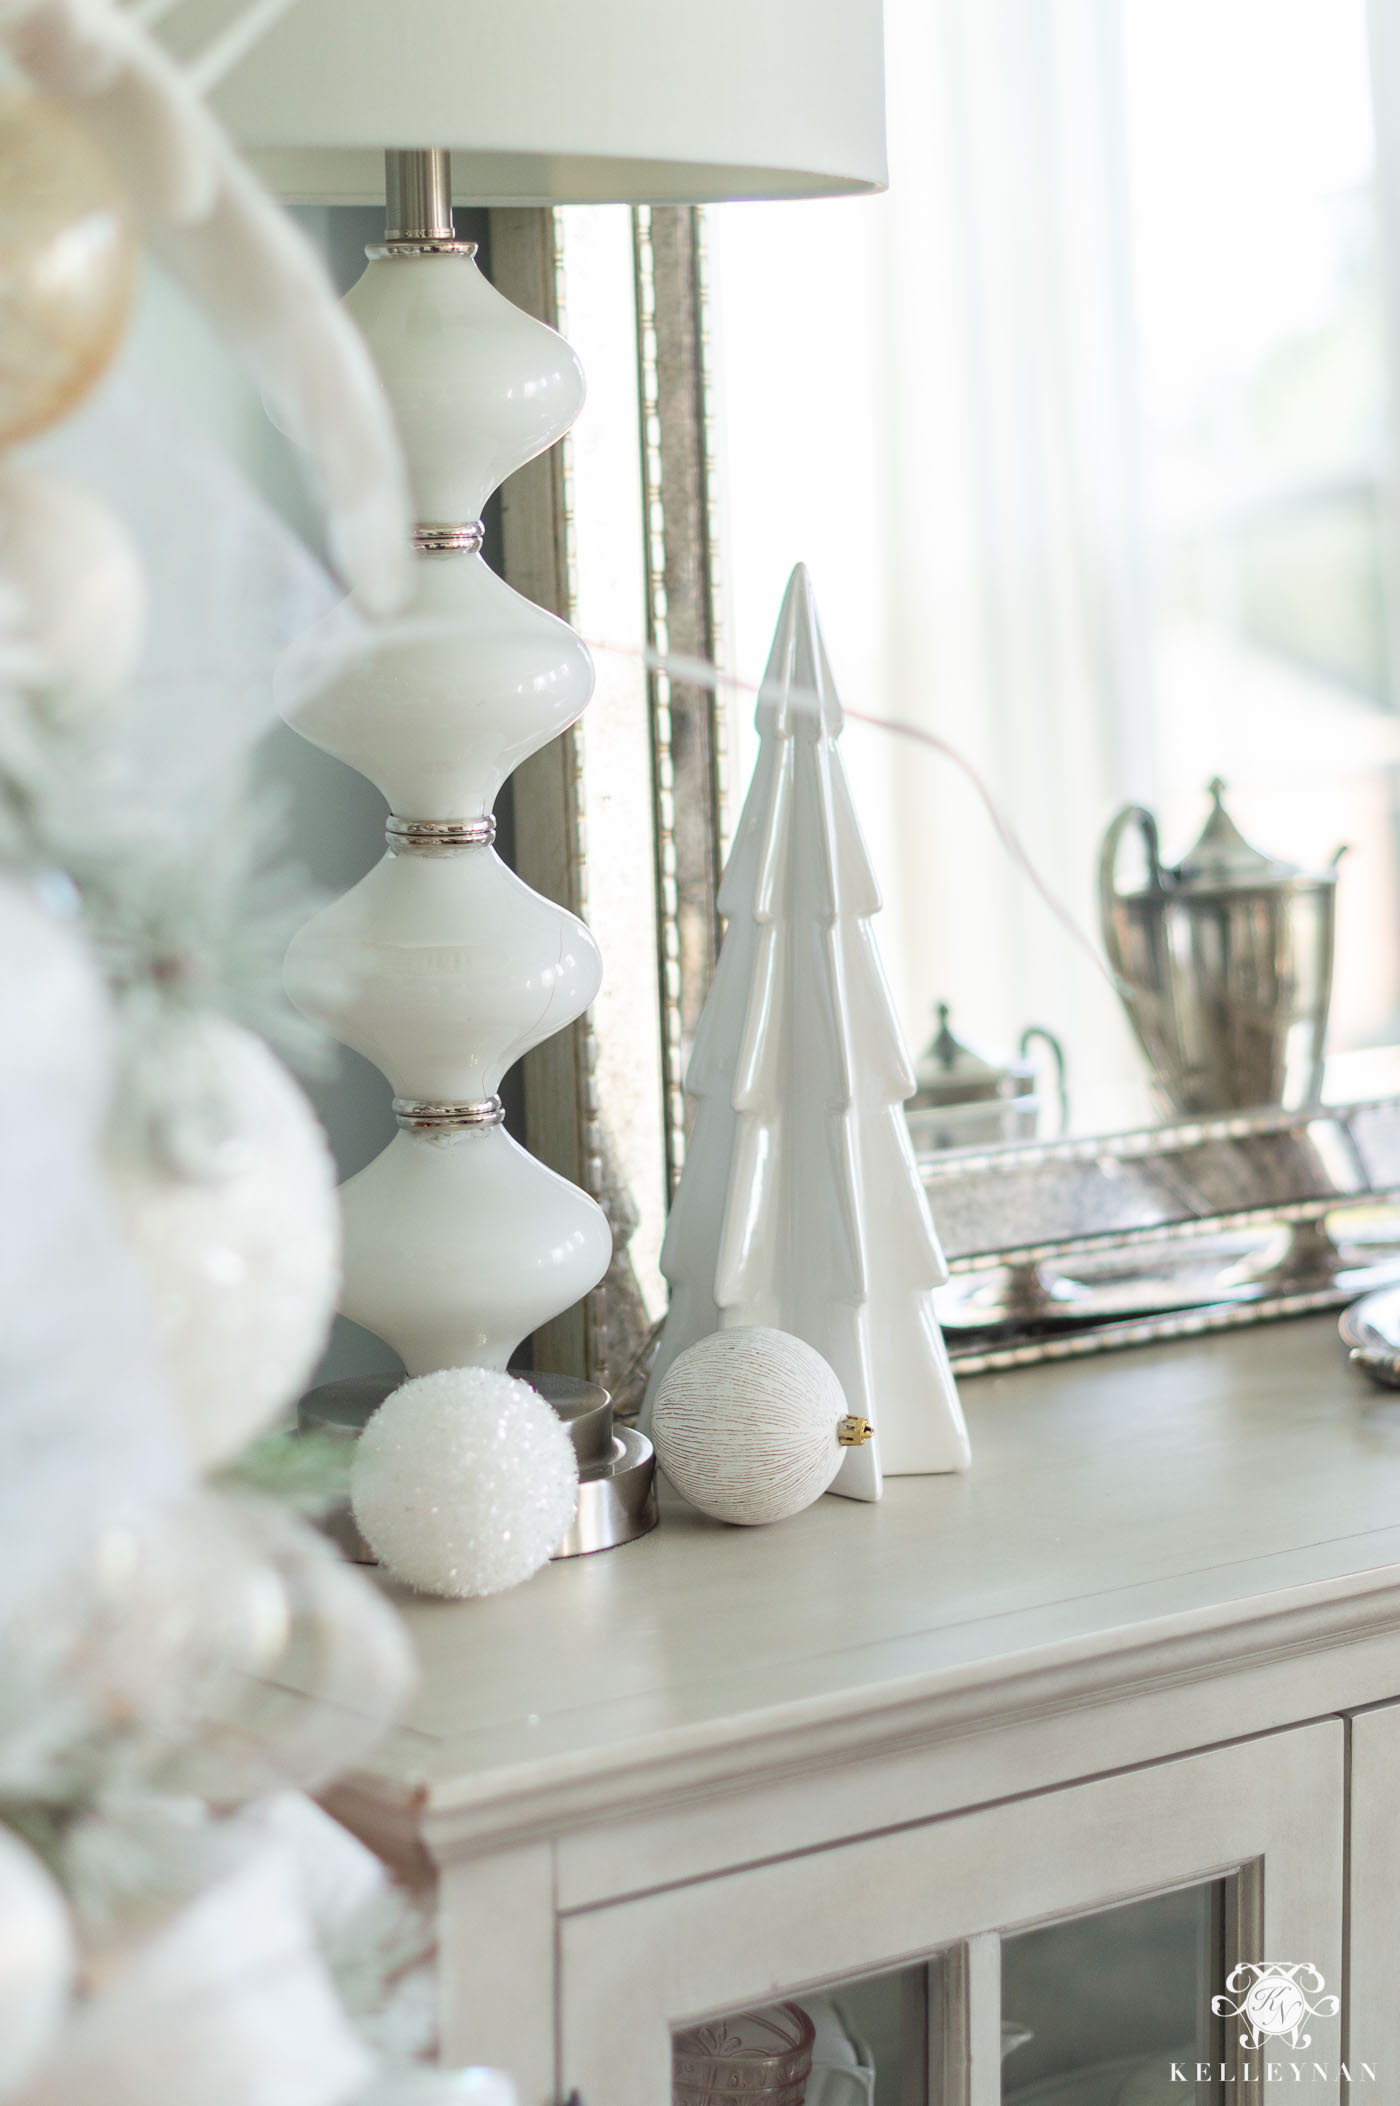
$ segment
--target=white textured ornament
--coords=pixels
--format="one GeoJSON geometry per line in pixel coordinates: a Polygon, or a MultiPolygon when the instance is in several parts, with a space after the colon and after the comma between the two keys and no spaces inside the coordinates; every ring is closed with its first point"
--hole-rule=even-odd
{"type": "Polygon", "coordinates": [[[68,1912],[58,1886],[32,1850],[0,1825],[0,2098],[10,2094],[40,2063],[54,2043],[69,2000],[76,1966],[75,1946],[68,1912]]]}
{"type": "Polygon", "coordinates": [[[355,1521],[382,1564],[419,1591],[450,1597],[486,1596],[522,1582],[547,1562],[574,1518],[578,1497],[578,1468],[572,1441],[552,1408],[522,1381],[490,1369],[458,1366],[412,1380],[394,1392],[371,1418],[359,1440],[350,1478],[355,1521]]]}
{"type": "Polygon", "coordinates": [[[701,1513],[742,1526],[782,1520],[807,1508],[831,1486],[846,1452],[839,1440],[839,1427],[848,1410],[841,1383],[827,1361],[807,1343],[781,1330],[756,1325],[718,1331],[692,1345],[672,1362],[655,1394],[651,1425],[660,1466],[683,1496],[701,1513]]]}
{"type": "Polygon", "coordinates": [[[207,1467],[238,1452],[296,1393],[314,1367],[331,1321],[339,1279],[339,1224],[334,1167],[321,1129],[303,1093],[260,1039],[223,1019],[204,1015],[183,1025],[177,1072],[201,1078],[195,1094],[172,1110],[171,1136],[189,1147],[189,1162],[164,1163],[126,1148],[112,1160],[112,1181],[120,1215],[144,1270],[176,1410],[197,1462],[207,1467]]]}

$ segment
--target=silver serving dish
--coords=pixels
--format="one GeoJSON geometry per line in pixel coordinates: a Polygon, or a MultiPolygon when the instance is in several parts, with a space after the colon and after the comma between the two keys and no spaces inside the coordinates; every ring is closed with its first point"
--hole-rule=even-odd
{"type": "Polygon", "coordinates": [[[1034,1040],[1042,1041],[1052,1063],[1059,1132],[1068,1130],[1068,1109],[1065,1060],[1059,1041],[1043,1026],[1029,1025],[1021,1035],[1017,1057],[1003,1057],[958,1038],[951,1029],[949,1004],[937,1004],[937,1031],[916,1064],[917,1091],[906,1106],[911,1136],[918,1152],[994,1145],[1035,1138],[1040,1133],[1047,1098],[1038,1069],[1027,1056],[1034,1040]]]}
{"type": "Polygon", "coordinates": [[[1315,1102],[1320,1090],[1333,964],[1337,850],[1328,869],[1312,874],[1263,854],[1244,839],[1223,807],[1223,783],[1211,783],[1212,812],[1197,842],[1178,866],[1162,866],[1154,817],[1141,806],[1127,806],[1113,821],[1103,843],[1100,865],[1101,914],[1104,942],[1129,1019],[1168,1106],[1188,1115],[1275,1105],[1292,1109],[1315,1102]],[[1120,891],[1117,865],[1124,837],[1135,828],[1141,836],[1147,866],[1145,883],[1120,891]]]}

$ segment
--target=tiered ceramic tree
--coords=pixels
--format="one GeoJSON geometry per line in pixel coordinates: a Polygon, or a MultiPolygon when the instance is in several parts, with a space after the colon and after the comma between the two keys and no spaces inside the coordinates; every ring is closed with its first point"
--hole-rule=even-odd
{"type": "Polygon", "coordinates": [[[409,619],[384,630],[371,650],[328,686],[286,706],[293,728],[369,776],[389,801],[388,853],[362,882],[306,925],[288,955],[288,986],[295,1000],[388,1074],[401,1130],[382,1155],[344,1186],[345,1313],[388,1340],[413,1374],[470,1363],[503,1369],[517,1341],[584,1295],[607,1270],[612,1245],[604,1214],[584,1194],[534,1160],[504,1132],[498,1088],[507,1067],[585,1010],[600,985],[598,950],[578,919],[532,892],[495,854],[492,803],[509,772],[578,717],[592,690],[591,660],[573,631],[511,590],[483,562],[480,513],[492,489],[566,431],[584,399],[581,369],[563,339],[504,300],[477,271],[468,243],[387,242],[348,299],[377,359],[403,435],[417,517],[418,581],[409,619]]]}
{"type": "Polygon", "coordinates": [[[881,902],[835,741],[844,721],[819,630],[809,576],[800,566],[789,583],[758,705],[759,756],[719,895],[728,926],[686,1081],[698,1114],[661,1256],[673,1294],[647,1402],[676,1354],[718,1328],[763,1324],[794,1333],[821,1352],[841,1378],[850,1410],[872,1420],[876,1439],[849,1451],[832,1490],[865,1500],[879,1497],[882,1475],[962,1470],[971,1458],[966,1432],[933,1304],[933,1290],[948,1276],[914,1161],[902,1106],[916,1084],[869,923],[881,902]]]}

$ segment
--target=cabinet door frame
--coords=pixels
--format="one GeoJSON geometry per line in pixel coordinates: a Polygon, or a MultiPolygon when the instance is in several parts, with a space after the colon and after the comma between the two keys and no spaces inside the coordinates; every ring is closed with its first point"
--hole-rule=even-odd
{"type": "MultiPolygon", "coordinates": [[[[1400,1703],[1393,1702],[1359,1711],[1349,1719],[1348,1956],[1346,2059],[1355,2074],[1365,2065],[1375,2070],[1374,2097],[1389,2098],[1400,2083],[1400,2003],[1396,1991],[1397,1958],[1400,1954],[1400,1703]]],[[[1352,2087],[1359,2098],[1373,2092],[1372,2081],[1363,2076],[1352,2087]]]]}
{"type": "MultiPolygon", "coordinates": [[[[671,2028],[869,1973],[905,1966],[992,1932],[1010,1932],[1251,1868],[1249,1887],[1263,1903],[1243,1957],[1311,1961],[1335,1990],[1342,1986],[1344,1725],[1326,1721],[876,1834],[743,1870],[560,1916],[559,2096],[577,2091],[585,2106],[668,2106],[671,2028]]],[[[1308,2056],[1336,2072],[1341,2061],[1341,2018],[1316,2020],[1308,2056]]],[[[1337,2106],[1338,2082],[1309,2082],[1306,2106],[1337,2106]]],[[[831,1777],[833,1816],[840,1810],[841,1778],[831,1777]]]]}

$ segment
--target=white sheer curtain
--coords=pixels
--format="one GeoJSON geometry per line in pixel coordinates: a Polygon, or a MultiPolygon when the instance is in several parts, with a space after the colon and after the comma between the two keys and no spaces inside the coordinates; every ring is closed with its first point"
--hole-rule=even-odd
{"type": "MultiPolygon", "coordinates": [[[[788,562],[808,561],[847,705],[903,717],[953,740],[980,770],[1049,883],[1092,928],[1097,840],[1118,802],[1152,794],[1144,517],[1138,456],[1119,0],[886,0],[892,189],[882,200],[722,210],[711,216],[721,454],[725,465],[730,659],[743,674],[757,671],[788,562]]],[[[921,1044],[935,998],[949,999],[965,1032],[1007,1045],[1033,1016],[1064,1035],[1081,1085],[1136,1072],[1113,996],[1004,856],[969,785],[940,758],[853,724],[847,754],[887,896],[881,939],[908,1031],[921,1044]]],[[[748,747],[737,727],[734,794],[741,792],[748,747]]]]}

